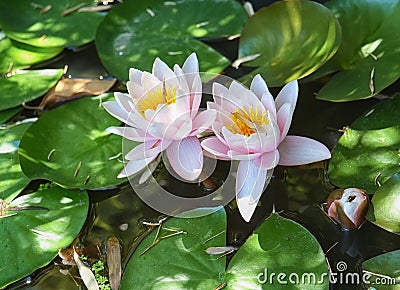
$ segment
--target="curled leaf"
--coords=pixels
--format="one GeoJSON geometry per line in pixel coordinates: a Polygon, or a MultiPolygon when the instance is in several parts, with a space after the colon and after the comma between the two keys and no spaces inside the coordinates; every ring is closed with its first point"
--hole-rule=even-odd
{"type": "Polygon", "coordinates": [[[99,290],[99,287],[92,271],[80,260],[79,256],[75,250],[74,251],[74,259],[79,271],[79,273],[84,283],[88,290],[99,290]]]}

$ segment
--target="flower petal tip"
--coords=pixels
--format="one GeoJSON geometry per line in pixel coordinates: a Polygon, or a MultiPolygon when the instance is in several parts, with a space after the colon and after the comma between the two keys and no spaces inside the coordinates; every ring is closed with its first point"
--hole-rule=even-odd
{"type": "Polygon", "coordinates": [[[239,211],[242,217],[246,222],[250,222],[251,219],[254,213],[257,206],[257,202],[253,201],[251,201],[247,198],[239,198],[238,200],[237,198],[237,203],[239,211]]]}

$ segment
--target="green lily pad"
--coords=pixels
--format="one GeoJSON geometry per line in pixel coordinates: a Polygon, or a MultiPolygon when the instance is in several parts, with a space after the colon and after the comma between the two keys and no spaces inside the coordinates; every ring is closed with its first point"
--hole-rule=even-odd
{"type": "Polygon", "coordinates": [[[400,105],[400,98],[398,97],[391,100],[385,100],[365,113],[351,125],[341,137],[333,150],[328,170],[330,179],[335,185],[342,188],[349,187],[356,187],[365,189],[367,192],[372,193],[378,188],[378,182],[383,183],[395,173],[400,171],[399,165],[400,161],[399,149],[400,147],[400,116],[397,111],[400,105]]]}
{"type": "Polygon", "coordinates": [[[9,216],[0,217],[0,230],[1,234],[0,250],[2,254],[2,262],[0,266],[0,289],[11,283],[31,273],[35,270],[48,264],[57,254],[59,249],[68,246],[79,233],[85,221],[88,210],[88,197],[86,191],[74,190],[66,190],[58,187],[54,187],[49,189],[43,190],[27,195],[22,196],[12,201],[8,207],[14,207],[33,206],[39,208],[34,208],[22,210],[7,210],[5,214],[9,216]]]}
{"type": "Polygon", "coordinates": [[[130,66],[147,71],[151,70],[154,60],[157,56],[170,65],[177,63],[181,65],[190,53],[196,51],[200,64],[200,71],[217,73],[230,64],[228,60],[210,47],[200,42],[197,38],[218,38],[240,33],[242,25],[247,17],[243,8],[238,1],[224,0],[192,0],[174,1],[152,0],[150,1],[126,1],[111,10],[99,27],[96,37],[96,45],[100,58],[107,69],[114,75],[120,79],[127,80],[130,66]]]}
{"type": "Polygon", "coordinates": [[[164,222],[160,232],[160,237],[175,233],[166,229],[171,229],[185,232],[161,240],[157,245],[145,252],[148,247],[155,241],[156,230],[153,230],[139,245],[130,259],[125,269],[121,284],[121,290],[144,289],[214,289],[223,282],[225,267],[225,257],[217,259],[218,255],[213,257],[205,253],[204,250],[212,246],[225,246],[226,215],[223,208],[213,213],[205,216],[194,218],[171,218],[164,222]]]}
{"type": "Polygon", "coordinates": [[[292,80],[299,79],[310,74],[315,71],[334,55],[340,44],[341,36],[340,25],[332,12],[322,5],[315,2],[302,0],[281,1],[257,11],[246,23],[240,39],[239,58],[243,58],[259,54],[254,60],[245,63],[245,65],[259,67],[251,75],[260,73],[270,86],[280,86],[292,80]]]}
{"type": "Polygon", "coordinates": [[[353,0],[347,1],[333,0],[326,5],[335,13],[342,27],[343,38],[341,46],[333,59],[327,63],[328,68],[322,68],[328,73],[340,70],[318,93],[316,97],[318,99],[338,102],[369,98],[375,95],[398,79],[400,75],[397,63],[400,63],[400,51],[396,48],[400,47],[400,33],[397,28],[400,24],[400,1],[382,0],[361,1],[353,0]]]}
{"type": "Polygon", "coordinates": [[[5,129],[0,129],[0,177],[1,175],[0,184],[0,199],[10,202],[30,181],[23,173],[20,166],[18,155],[18,148],[22,137],[26,131],[31,125],[31,123],[24,123],[17,125],[13,125],[5,129]]]}
{"type": "Polygon", "coordinates": [[[10,69],[14,70],[25,67],[45,61],[51,59],[63,51],[63,47],[47,48],[42,48],[31,46],[8,38],[4,38],[0,40],[0,73],[6,73],[10,69]]]}
{"type": "Polygon", "coordinates": [[[375,192],[373,197],[371,201],[372,205],[369,209],[367,215],[367,219],[377,225],[387,230],[395,233],[400,235],[400,214],[399,210],[400,198],[400,173],[396,173],[389,179],[375,192]]]}
{"type": "Polygon", "coordinates": [[[379,285],[379,290],[400,290],[400,275],[399,270],[398,263],[400,259],[400,250],[395,251],[389,252],[375,257],[363,262],[362,267],[368,278],[368,282],[372,285],[379,285]]]}
{"type": "Polygon", "coordinates": [[[225,211],[221,210],[210,215],[191,219],[171,218],[163,224],[159,237],[173,233],[165,228],[184,231],[188,234],[179,234],[163,239],[153,247],[149,249],[150,245],[155,241],[156,230],[146,237],[138,246],[129,261],[122,280],[121,289],[216,289],[221,286],[225,289],[280,289],[284,286],[276,281],[277,277],[271,278],[270,273],[285,273],[287,284],[295,284],[300,289],[329,289],[328,268],[323,251],[314,237],[302,226],[277,214],[271,215],[255,232],[236,253],[225,271],[225,257],[220,254],[216,255],[206,254],[205,250],[211,247],[220,247],[225,245],[226,216],[225,211]]]}
{"type": "Polygon", "coordinates": [[[6,110],[0,111],[0,124],[4,123],[5,122],[22,110],[22,107],[17,107],[15,108],[8,109],[6,110]]]}
{"type": "Polygon", "coordinates": [[[1,92],[0,99],[0,110],[3,110],[21,105],[23,102],[27,102],[35,99],[41,96],[54,86],[63,74],[63,69],[46,69],[42,70],[36,70],[18,71],[7,77],[0,77],[0,88],[1,92]]]}
{"type": "Polygon", "coordinates": [[[13,1],[0,1],[0,25],[7,36],[18,41],[34,46],[43,47],[79,46],[88,43],[93,40],[97,27],[104,17],[104,15],[99,13],[75,11],[81,7],[91,5],[94,1],[80,0],[60,0],[56,1],[48,0],[35,0],[34,2],[23,0],[17,0],[13,1]],[[63,13],[70,9],[75,10],[64,16],[63,13]],[[46,8],[50,8],[46,12],[46,8]]]}
{"type": "Polygon", "coordinates": [[[21,167],[24,173],[31,179],[47,179],[67,188],[84,188],[91,189],[112,187],[126,180],[117,178],[118,173],[123,169],[123,164],[117,158],[122,149],[122,142],[121,137],[105,132],[106,127],[119,126],[120,122],[105,111],[101,105],[102,101],[113,99],[112,93],[96,97],[87,97],[73,101],[43,114],[36,123],[31,126],[22,139],[19,151],[21,167]]]}
{"type": "Polygon", "coordinates": [[[245,243],[233,257],[228,266],[227,273],[227,285],[226,289],[281,289],[286,286],[298,289],[329,289],[328,266],[322,249],[314,236],[298,223],[282,217],[278,213],[274,213],[249,237],[245,243]]]}

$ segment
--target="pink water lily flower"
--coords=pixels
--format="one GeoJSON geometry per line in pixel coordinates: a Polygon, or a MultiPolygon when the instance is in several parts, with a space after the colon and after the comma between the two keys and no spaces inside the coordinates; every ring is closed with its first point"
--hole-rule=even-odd
{"type": "Polygon", "coordinates": [[[260,75],[256,75],[252,81],[250,90],[234,80],[228,88],[217,83],[213,84],[213,95],[214,101],[207,104],[208,108],[218,111],[217,119],[212,126],[215,136],[202,141],[202,147],[217,158],[224,160],[238,160],[239,162],[236,179],[236,198],[239,210],[245,221],[250,221],[262,193],[272,174],[273,170],[277,165],[292,166],[310,163],[330,158],[330,151],[322,144],[315,140],[299,136],[287,136],[296,104],[298,93],[298,86],[297,81],[290,82],[284,86],[275,100],[270,93],[266,84],[260,75]]]}
{"type": "Polygon", "coordinates": [[[109,127],[107,131],[116,134],[133,141],[142,142],[124,156],[128,162],[118,177],[124,177],[133,175],[142,170],[162,152],[174,171],[181,177],[186,180],[192,181],[197,179],[202,171],[203,161],[203,155],[200,142],[196,136],[209,128],[216,117],[216,112],[212,110],[198,112],[202,94],[202,85],[199,73],[199,67],[196,54],[192,53],[186,60],[182,67],[175,65],[172,70],[162,61],[158,58],[154,61],[152,73],[131,68],[129,72],[129,80],[127,84],[128,94],[115,93],[115,101],[106,102],[102,105],[112,115],[126,124],[126,127],[109,127]]]}

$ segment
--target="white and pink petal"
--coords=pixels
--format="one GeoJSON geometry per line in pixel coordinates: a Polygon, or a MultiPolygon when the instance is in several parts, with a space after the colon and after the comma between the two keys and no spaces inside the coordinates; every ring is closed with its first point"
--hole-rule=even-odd
{"type": "Polygon", "coordinates": [[[211,137],[202,141],[201,144],[204,150],[212,154],[218,158],[219,157],[225,159],[230,159],[228,155],[229,147],[218,139],[217,137],[211,137]]]}
{"type": "Polygon", "coordinates": [[[162,142],[158,140],[153,140],[151,141],[145,142],[138,145],[128,152],[124,157],[125,159],[130,160],[135,160],[146,159],[151,157],[157,155],[165,149],[166,149],[171,142],[170,141],[166,141],[162,142]]]}
{"type": "Polygon", "coordinates": [[[154,62],[153,65],[152,72],[155,77],[162,82],[167,80],[168,79],[176,78],[174,73],[164,61],[157,57],[154,62]]]}
{"type": "Polygon", "coordinates": [[[278,94],[277,98],[275,100],[277,110],[279,110],[283,105],[287,103],[291,104],[293,108],[297,105],[296,104],[298,96],[298,89],[299,91],[297,79],[286,84],[278,94]]]}
{"type": "Polygon", "coordinates": [[[246,222],[250,221],[257,206],[257,204],[264,190],[266,184],[267,178],[267,170],[263,170],[258,167],[254,162],[254,160],[247,161],[240,161],[237,173],[235,190],[236,194],[236,199],[239,211],[242,217],[246,222]]]}
{"type": "Polygon", "coordinates": [[[217,113],[217,111],[210,109],[211,110],[206,110],[201,112],[197,114],[193,121],[193,130],[190,135],[196,135],[201,133],[209,129],[215,121],[217,113]]]}
{"type": "Polygon", "coordinates": [[[260,169],[265,170],[269,170],[275,168],[279,163],[280,155],[278,150],[273,150],[275,151],[263,153],[261,156],[254,160],[255,165],[259,167],[260,169]]]}
{"type": "Polygon", "coordinates": [[[277,115],[277,123],[279,127],[280,133],[280,141],[282,141],[286,136],[290,128],[293,116],[294,108],[289,103],[286,103],[278,110],[277,115]]]}
{"type": "Polygon", "coordinates": [[[105,130],[109,133],[115,134],[123,137],[129,140],[137,142],[141,142],[150,141],[154,140],[154,136],[148,135],[145,131],[128,126],[123,126],[125,127],[109,127],[105,130]]]}
{"type": "Polygon", "coordinates": [[[278,148],[280,154],[280,158],[279,165],[290,166],[294,166],[306,164],[320,161],[328,159],[331,157],[330,151],[326,146],[319,142],[313,139],[305,137],[299,136],[287,136],[281,143],[278,148]]]}
{"type": "Polygon", "coordinates": [[[170,145],[166,150],[166,154],[168,161],[172,168],[178,175],[184,179],[189,181],[193,181],[198,179],[202,170],[203,162],[203,155],[202,148],[199,141],[197,137],[188,137],[181,140],[173,141],[170,145]]]}
{"type": "Polygon", "coordinates": [[[156,155],[150,157],[149,158],[137,160],[132,160],[127,163],[123,169],[119,174],[117,177],[120,178],[128,177],[134,175],[143,169],[158,156],[156,155]]]}
{"type": "Polygon", "coordinates": [[[268,88],[264,80],[261,76],[262,75],[257,74],[253,79],[250,86],[250,90],[259,98],[260,101],[264,93],[268,91],[269,92],[268,88]]]}

